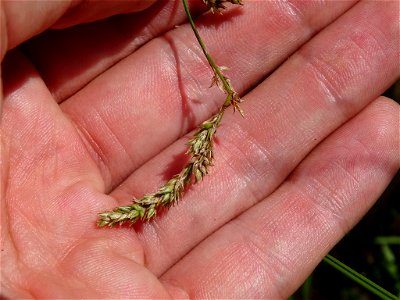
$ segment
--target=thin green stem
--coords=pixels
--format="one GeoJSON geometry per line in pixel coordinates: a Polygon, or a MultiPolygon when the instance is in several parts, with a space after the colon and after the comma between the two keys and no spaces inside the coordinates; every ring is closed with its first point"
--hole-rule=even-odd
{"type": "Polygon", "coordinates": [[[332,256],[328,254],[324,259],[324,261],[333,267],[352,280],[356,282],[381,299],[386,300],[398,300],[398,297],[397,297],[369,279],[359,273],[332,256]]]}
{"type": "MultiPolygon", "coordinates": [[[[221,81],[223,85],[225,90],[229,93],[233,93],[233,92],[230,85],[220,70],[220,69],[216,64],[208,52],[207,48],[203,42],[201,37],[197,29],[193,19],[189,10],[187,0],[182,0],[184,8],[190,24],[197,40],[209,64],[215,73],[221,81]]],[[[227,106],[231,103],[228,99],[225,101],[229,101],[229,103],[224,103],[225,106],[227,106]]]]}

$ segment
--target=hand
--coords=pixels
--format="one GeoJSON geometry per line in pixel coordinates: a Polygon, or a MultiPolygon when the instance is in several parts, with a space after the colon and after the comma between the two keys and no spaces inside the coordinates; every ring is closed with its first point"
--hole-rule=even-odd
{"type": "MultiPolygon", "coordinates": [[[[377,98],[399,75],[397,2],[293,2],[247,1],[243,7],[228,9],[223,16],[207,14],[196,19],[200,32],[216,62],[231,69],[226,73],[245,101],[242,106],[247,118],[227,112],[217,134],[215,165],[203,181],[191,187],[178,205],[159,215],[152,222],[108,229],[95,227],[97,213],[131,202],[131,197],[154,191],[183,165],[187,134],[215,111],[224,102],[224,95],[216,88],[209,88],[211,72],[188,25],[174,26],[187,20],[178,1],[159,1],[143,11],[69,28],[75,24],[98,20],[116,13],[142,10],[151,2],[111,2],[84,4],[68,9],[68,2],[8,2],[4,3],[2,42],[9,51],[3,62],[2,153],[1,244],[3,296],[14,298],[167,298],[171,297],[284,299],[295,291],[325,255],[374,203],[399,168],[398,105],[389,99],[377,98]],[[47,32],[14,49],[10,49],[49,27],[66,29],[47,32]]],[[[192,0],[192,13],[199,15],[206,11],[202,1],[192,0]]]]}

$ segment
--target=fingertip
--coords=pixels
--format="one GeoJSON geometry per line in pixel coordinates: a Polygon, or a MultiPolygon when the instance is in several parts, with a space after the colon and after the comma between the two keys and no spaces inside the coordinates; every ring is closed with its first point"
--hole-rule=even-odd
{"type": "Polygon", "coordinates": [[[2,47],[6,47],[8,50],[13,48],[35,35],[43,31],[48,28],[62,16],[68,9],[71,5],[71,1],[65,0],[67,1],[44,1],[40,2],[34,1],[2,1],[2,25],[2,41],[2,47]]]}
{"type": "Polygon", "coordinates": [[[49,28],[58,29],[102,19],[118,14],[135,12],[143,10],[152,5],[156,0],[112,1],[92,1],[70,0],[58,1],[3,1],[1,8],[1,41],[1,56],[2,58],[7,50],[14,48],[23,42],[40,33],[49,28]]]}
{"type": "Polygon", "coordinates": [[[117,14],[138,12],[146,9],[152,5],[156,0],[135,0],[133,1],[83,1],[78,4],[74,6],[61,17],[52,27],[54,29],[60,29],[76,25],[78,24],[91,22],[110,17],[117,14]]]}

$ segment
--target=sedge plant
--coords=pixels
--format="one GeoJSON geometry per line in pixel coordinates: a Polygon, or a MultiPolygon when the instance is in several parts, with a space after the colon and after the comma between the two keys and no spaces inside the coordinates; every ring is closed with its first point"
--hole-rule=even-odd
{"type": "MultiPolygon", "coordinates": [[[[228,77],[222,72],[228,68],[217,65],[207,49],[196,27],[188,7],[187,0],[182,0],[184,9],[195,36],[213,73],[212,85],[217,85],[225,95],[225,101],[214,116],[203,122],[197,129],[193,137],[189,140],[187,154],[190,156],[189,161],[182,170],[163,185],[155,192],[147,194],[139,199],[134,198],[130,205],[116,207],[111,211],[104,212],[100,213],[97,223],[99,227],[119,225],[126,223],[132,224],[138,221],[148,221],[154,218],[159,210],[164,208],[168,208],[174,205],[181,199],[186,188],[192,183],[196,183],[202,180],[208,173],[214,161],[214,138],[225,112],[227,108],[232,107],[234,111],[238,111],[243,116],[245,115],[239,105],[243,101],[233,87],[228,77]]],[[[388,292],[381,287],[328,254],[323,260],[327,263],[380,298],[385,300],[398,299],[394,295],[388,292]]],[[[220,12],[226,8],[224,4],[228,2],[235,5],[243,5],[242,0],[202,0],[212,13],[220,12]]]]}
{"type": "MultiPolygon", "coordinates": [[[[139,220],[144,221],[148,221],[155,217],[158,211],[163,208],[167,208],[177,203],[181,198],[185,190],[193,181],[196,183],[202,180],[204,176],[208,174],[214,160],[214,137],[227,108],[231,106],[243,116],[243,112],[239,106],[239,104],[242,100],[233,87],[230,81],[223,73],[224,67],[218,66],[214,61],[203,42],[191,16],[188,6],[187,1],[183,0],[183,5],[190,24],[198,42],[214,74],[212,79],[212,83],[217,85],[226,95],[225,101],[216,114],[201,124],[192,138],[188,143],[188,147],[187,153],[190,157],[189,161],[184,167],[181,172],[175,175],[161,187],[158,191],[144,195],[141,199],[134,199],[131,205],[117,207],[110,211],[100,213],[97,225],[101,227],[106,226],[111,226],[128,222],[132,224],[139,220]]],[[[219,12],[225,8],[224,2],[229,2],[233,4],[242,5],[241,0],[203,0],[211,12],[219,12]]]]}

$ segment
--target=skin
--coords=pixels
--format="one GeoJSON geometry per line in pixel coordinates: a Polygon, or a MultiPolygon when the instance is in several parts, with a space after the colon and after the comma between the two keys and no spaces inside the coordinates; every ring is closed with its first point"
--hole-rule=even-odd
{"type": "MultiPolygon", "coordinates": [[[[2,68],[1,179],[1,292],[5,298],[244,298],[285,299],[298,288],[324,256],[362,217],[378,198],[399,168],[399,105],[379,95],[399,77],[398,3],[394,1],[326,1],[247,1],[243,7],[226,11],[223,16],[206,14],[196,20],[204,40],[217,63],[231,68],[226,73],[245,101],[242,105],[246,118],[227,112],[218,131],[215,146],[215,165],[204,181],[190,188],[181,202],[149,223],[107,229],[95,227],[96,214],[130,202],[131,198],[154,190],[181,168],[185,161],[185,143],[196,125],[213,114],[225,97],[216,87],[208,89],[211,73],[185,19],[180,1],[135,2],[127,7],[126,2],[83,3],[66,1],[22,2],[2,2],[1,19],[2,68]],[[20,47],[16,46],[51,27],[66,29],[45,33],[20,47]],[[120,15],[108,20],[100,20],[116,13],[137,11],[132,15],[120,15]],[[73,24],[92,23],[68,29],[73,24]]],[[[191,1],[194,15],[203,15],[205,9],[201,1],[191,1]]]]}

